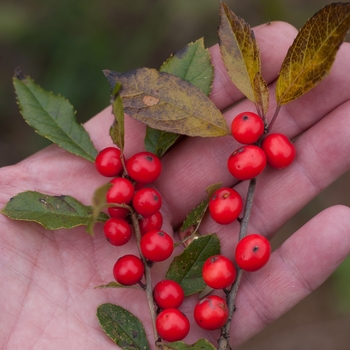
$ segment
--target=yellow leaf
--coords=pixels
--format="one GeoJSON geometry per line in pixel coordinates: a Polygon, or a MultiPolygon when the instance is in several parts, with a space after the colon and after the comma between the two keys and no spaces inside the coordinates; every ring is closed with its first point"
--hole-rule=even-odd
{"type": "Polygon", "coordinates": [[[205,94],[197,87],[186,81],[179,78],[174,75],[148,68],[142,68],[124,73],[120,73],[109,71],[103,71],[112,87],[118,82],[122,84],[122,88],[120,92],[124,107],[124,111],[133,118],[142,122],[155,129],[190,136],[212,137],[229,135],[230,131],[222,114],[205,94]]]}
{"type": "Polygon", "coordinates": [[[350,25],[350,3],[334,3],[326,6],[309,19],[300,31],[289,50],[283,63],[277,83],[276,92],[276,99],[278,104],[282,105],[294,100],[307,92],[323,79],[330,70],[338,50],[345,37],[350,25]]]}
{"type": "Polygon", "coordinates": [[[267,85],[260,74],[261,69],[260,52],[253,32],[248,24],[244,20],[233,13],[225,3],[221,3],[220,12],[220,16],[221,20],[218,32],[220,49],[221,55],[227,70],[229,77],[236,86],[246,97],[257,105],[257,109],[266,113],[268,106],[268,97],[266,98],[267,85]],[[260,106],[259,103],[265,103],[260,106]]]}

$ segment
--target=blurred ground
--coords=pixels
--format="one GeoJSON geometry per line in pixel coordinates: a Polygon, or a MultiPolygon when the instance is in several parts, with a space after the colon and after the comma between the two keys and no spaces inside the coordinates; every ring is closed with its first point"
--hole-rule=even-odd
{"type": "MultiPolygon", "coordinates": [[[[80,122],[84,122],[107,105],[109,101],[109,87],[101,71],[106,68],[119,71],[124,71],[144,66],[158,68],[168,56],[190,42],[204,36],[206,46],[210,46],[216,42],[219,0],[124,0],[75,0],[0,0],[0,166],[14,164],[48,144],[46,140],[37,135],[24,122],[18,111],[11,81],[14,69],[18,66],[44,88],[67,97],[77,110],[77,117],[80,122]]],[[[263,349],[296,349],[341,350],[350,348],[350,259],[348,259],[327,282],[309,297],[283,317],[243,346],[239,350],[263,349]]],[[[268,21],[283,20],[291,23],[298,28],[319,9],[332,1],[318,0],[227,0],[226,4],[252,26],[268,21]]],[[[350,174],[346,174],[318,197],[283,228],[273,243],[276,247],[311,217],[323,209],[335,204],[350,205],[349,190],[350,174]]]]}

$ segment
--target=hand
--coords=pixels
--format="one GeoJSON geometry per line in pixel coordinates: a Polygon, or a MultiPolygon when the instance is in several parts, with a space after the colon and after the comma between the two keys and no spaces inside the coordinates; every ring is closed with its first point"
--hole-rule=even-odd
{"type": "MultiPolygon", "coordinates": [[[[0,215],[0,249],[1,279],[0,298],[3,302],[0,333],[0,347],[8,349],[112,349],[116,347],[100,328],[95,313],[98,305],[107,302],[121,304],[143,321],[152,348],[154,343],[146,298],[143,292],[126,289],[93,289],[98,285],[113,281],[112,267],[119,256],[137,251],[132,243],[122,247],[108,245],[102,233],[101,225],[96,225],[96,235],[92,239],[82,227],[69,230],[47,231],[35,223],[13,221],[0,215]]],[[[298,100],[283,107],[273,129],[296,139],[297,158],[290,167],[282,171],[266,169],[258,180],[249,228],[250,232],[257,232],[271,238],[280,227],[323,189],[350,168],[350,159],[347,155],[350,145],[350,129],[345,115],[350,114],[349,76],[343,73],[350,69],[350,45],[343,44],[329,76],[313,90],[298,100]]],[[[284,313],[319,286],[336,268],[350,252],[350,212],[348,207],[336,206],[321,212],[294,234],[273,253],[268,264],[258,272],[244,274],[236,302],[237,310],[234,314],[230,341],[233,347],[246,341],[284,313]]],[[[164,230],[172,234],[191,209],[205,198],[205,189],[208,185],[222,181],[225,186],[234,186],[244,196],[247,186],[246,182],[237,185],[226,169],[227,157],[238,146],[231,137],[210,139],[186,138],[163,158],[163,173],[155,185],[163,197],[164,230]]],[[[28,189],[54,195],[68,194],[89,205],[95,188],[108,181],[95,172],[94,165],[52,145],[16,165],[0,169],[0,208],[15,194],[28,189]]],[[[255,29],[262,56],[262,74],[269,83],[272,91],[282,61],[296,34],[295,29],[284,23],[273,23],[255,29]]],[[[243,98],[229,80],[219,56],[218,46],[210,48],[216,73],[211,98],[220,109],[225,109],[243,98]]],[[[113,118],[109,107],[85,124],[98,150],[111,144],[108,134],[113,118]]],[[[232,257],[238,234],[238,222],[228,226],[218,226],[208,217],[201,228],[202,233],[217,232],[222,242],[222,254],[232,257]]],[[[143,149],[144,125],[128,118],[126,122],[126,157],[143,149]]],[[[181,308],[189,317],[192,327],[186,342],[192,343],[202,336],[215,344],[219,332],[210,333],[200,330],[193,320],[192,311],[197,296],[190,296],[181,308]]],[[[243,100],[225,113],[228,123],[241,111],[254,109],[249,101],[243,100]]],[[[167,264],[158,264],[152,270],[154,283],[163,278],[167,264]]]]}

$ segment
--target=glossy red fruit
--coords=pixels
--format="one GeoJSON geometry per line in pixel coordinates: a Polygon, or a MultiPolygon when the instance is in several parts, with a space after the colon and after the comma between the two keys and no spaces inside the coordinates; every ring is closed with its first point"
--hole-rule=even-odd
{"type": "Polygon", "coordinates": [[[236,269],[232,261],[226,257],[222,255],[214,255],[206,260],[203,266],[202,271],[202,276],[205,283],[210,287],[214,289],[223,289],[231,286],[236,278],[236,269]]]}
{"type": "Polygon", "coordinates": [[[182,287],[176,282],[172,280],[162,280],[156,284],[153,291],[154,299],[159,308],[163,309],[174,308],[178,308],[182,303],[184,299],[184,292],[182,287]]]}
{"type": "Polygon", "coordinates": [[[155,181],[161,174],[162,166],[160,159],[154,154],[150,152],[140,152],[135,154],[127,160],[126,164],[126,168],[129,175],[132,179],[138,182],[145,183],[150,183],[155,181]]]}
{"type": "Polygon", "coordinates": [[[144,266],[140,258],[134,255],[129,254],[119,258],[115,264],[113,269],[113,273],[114,277],[118,283],[129,286],[138,283],[142,279],[144,272],[144,266]]]}
{"type": "Polygon", "coordinates": [[[210,214],[214,221],[220,224],[227,224],[231,223],[236,220],[241,212],[243,206],[243,202],[240,194],[236,191],[230,188],[220,188],[214,192],[210,199],[209,204],[209,210],[210,214]]]}
{"type": "Polygon", "coordinates": [[[163,261],[170,257],[173,251],[174,247],[173,239],[166,232],[159,230],[154,230],[148,232],[141,237],[140,246],[141,251],[145,258],[149,260],[154,262],[158,262],[163,261]]]}
{"type": "Polygon", "coordinates": [[[169,308],[164,310],[160,312],[156,319],[156,328],[159,335],[164,341],[172,342],[181,340],[185,338],[189,332],[190,328],[190,323],[188,319],[182,312],[177,309],[173,308],[169,308]]]}
{"type": "Polygon", "coordinates": [[[132,204],[136,212],[143,216],[150,216],[154,214],[160,210],[162,204],[162,200],[161,196],[158,191],[152,188],[143,188],[136,192],[133,199],[132,204]]]}
{"type": "Polygon", "coordinates": [[[266,136],[262,143],[262,148],[266,155],[267,160],[267,164],[272,167],[278,169],[282,169],[290,165],[293,161],[295,157],[296,153],[294,144],[292,143],[286,135],[278,133],[274,133],[266,136]]]}
{"type": "Polygon", "coordinates": [[[194,318],[197,324],[202,328],[206,330],[213,330],[221,328],[226,322],[228,318],[229,314],[228,307],[225,300],[218,296],[214,295],[210,295],[200,300],[196,305],[194,309],[194,318]]]}
{"type": "Polygon", "coordinates": [[[95,166],[98,172],[102,175],[108,177],[113,177],[119,175],[123,169],[121,158],[121,152],[119,148],[113,147],[107,147],[100,151],[97,156],[95,160],[95,166]]]}
{"type": "Polygon", "coordinates": [[[257,142],[264,132],[264,125],[263,121],[261,117],[255,113],[251,112],[244,112],[237,115],[233,120],[231,124],[231,131],[233,136],[239,143],[246,144],[252,144],[257,142]]]}
{"type": "Polygon", "coordinates": [[[109,218],[105,223],[103,229],[105,236],[109,242],[113,245],[117,246],[121,246],[125,244],[130,240],[132,233],[131,227],[130,226],[128,222],[123,219],[117,218],[109,218]]]}
{"type": "MultiPolygon", "coordinates": [[[[133,185],[129,179],[118,177],[111,180],[112,187],[107,191],[106,198],[107,203],[126,204],[130,204],[133,198],[134,194],[134,189],[133,185]]],[[[112,217],[121,218],[125,218],[129,210],[122,208],[112,207],[107,209],[109,213],[112,217]]]]}
{"type": "Polygon", "coordinates": [[[248,145],[240,148],[233,152],[230,156],[227,164],[229,172],[235,177],[240,180],[249,180],[257,176],[265,169],[266,165],[266,156],[264,151],[260,147],[253,145],[248,145]]]}
{"type": "Polygon", "coordinates": [[[257,234],[249,234],[238,242],[235,252],[235,260],[238,266],[242,269],[246,271],[256,271],[263,267],[268,261],[270,257],[271,252],[271,248],[270,243],[264,236],[257,234]]]}
{"type": "Polygon", "coordinates": [[[157,211],[157,212],[153,214],[150,216],[143,217],[143,218],[139,220],[139,224],[141,235],[143,235],[149,231],[153,230],[157,230],[161,229],[163,223],[163,219],[162,215],[160,211],[157,211]]]}

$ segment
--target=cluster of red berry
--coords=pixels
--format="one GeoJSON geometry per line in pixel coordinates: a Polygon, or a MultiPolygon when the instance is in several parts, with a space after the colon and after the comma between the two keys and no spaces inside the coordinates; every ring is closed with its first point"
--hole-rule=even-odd
{"type": "MultiPolygon", "coordinates": [[[[267,164],[276,169],[282,169],[291,164],[295,157],[295,147],[285,135],[276,133],[270,134],[263,138],[265,127],[263,120],[259,115],[251,112],[244,112],[234,118],[231,125],[231,132],[236,141],[246,145],[234,151],[230,156],[227,164],[229,172],[239,180],[250,180],[259,175],[265,168],[267,164]]],[[[235,261],[238,267],[246,271],[256,271],[263,267],[269,260],[271,249],[269,241],[263,236],[259,234],[249,234],[238,242],[235,252],[235,261]]],[[[231,188],[220,188],[214,192],[209,201],[209,212],[214,221],[220,224],[227,225],[238,219],[243,207],[243,201],[239,193],[231,188]]],[[[197,323],[203,328],[209,330],[220,328],[227,322],[229,311],[225,299],[215,295],[211,295],[199,301],[195,308],[194,316],[197,323]]],[[[236,267],[230,259],[222,255],[215,255],[206,260],[203,266],[202,275],[206,284],[213,289],[225,289],[230,287],[236,279],[236,267]]]]}
{"type": "MultiPolygon", "coordinates": [[[[123,159],[120,149],[113,147],[107,147],[100,152],[96,158],[95,165],[99,173],[105,176],[114,178],[110,181],[111,186],[106,195],[106,201],[116,206],[107,208],[110,218],[105,222],[103,230],[108,241],[112,244],[118,246],[126,244],[132,236],[132,229],[128,219],[129,210],[128,206],[133,208],[139,217],[139,227],[141,235],[140,248],[143,255],[148,261],[157,262],[165,260],[172,254],[174,246],[173,241],[169,234],[161,230],[163,219],[160,210],[162,203],[162,197],[158,191],[147,185],[153,182],[160,176],[162,167],[160,159],[155,155],[149,152],[139,152],[128,159],[125,163],[126,176],[119,176],[123,171],[123,159]]],[[[125,285],[132,285],[140,281],[144,273],[144,264],[138,256],[128,254],[123,256],[116,262],[113,270],[114,276],[118,283],[125,285]]]]}
{"type": "MultiPolygon", "coordinates": [[[[119,149],[114,147],[107,147],[100,152],[96,158],[95,165],[100,174],[113,178],[106,196],[106,202],[114,205],[108,208],[110,218],[104,223],[104,234],[110,243],[117,246],[125,245],[132,237],[132,227],[129,221],[130,209],[138,213],[138,221],[141,238],[139,248],[144,258],[151,263],[164,261],[173,254],[174,243],[170,235],[161,230],[163,222],[161,211],[162,198],[159,192],[152,187],[146,187],[160,176],[162,168],[160,158],[149,152],[140,152],[125,161],[119,149]]],[[[265,127],[261,118],[256,113],[246,112],[236,116],[231,125],[232,135],[237,141],[246,145],[233,152],[228,160],[228,171],[239,180],[249,180],[259,175],[267,165],[280,169],[289,165],[295,157],[295,150],[293,145],[284,134],[270,134],[263,139],[265,127]]],[[[187,335],[190,329],[190,321],[179,309],[184,299],[184,291],[177,282],[170,280],[162,280],[153,287],[153,297],[158,309],[155,328],[162,339],[170,342],[181,340],[187,335]]],[[[271,250],[269,241],[263,236],[258,234],[249,234],[238,242],[235,252],[235,261],[238,267],[247,271],[256,271],[265,265],[269,259],[271,250]]],[[[226,225],[238,219],[243,207],[243,201],[239,193],[231,188],[220,188],[214,192],[209,201],[209,211],[211,216],[217,223],[226,225]]],[[[217,295],[208,295],[197,302],[194,311],[194,319],[199,326],[206,330],[220,329],[228,321],[229,310],[225,299],[217,295]]],[[[203,281],[213,289],[227,289],[234,283],[237,274],[236,265],[228,258],[222,255],[214,255],[205,261],[202,271],[203,281]]],[[[129,286],[140,282],[145,272],[144,262],[139,256],[128,254],[118,259],[113,268],[114,277],[118,283],[129,286]]]]}
{"type": "MultiPolygon", "coordinates": [[[[114,178],[110,181],[112,185],[106,194],[106,201],[116,206],[107,208],[110,218],[104,224],[104,233],[108,241],[112,244],[118,246],[126,244],[132,236],[132,229],[128,219],[130,211],[126,206],[133,208],[139,217],[138,222],[141,236],[140,249],[143,256],[151,263],[164,261],[172,255],[174,244],[171,236],[162,230],[163,218],[160,211],[162,200],[160,193],[147,185],[155,181],[161,173],[162,166],[159,158],[151,152],[141,152],[134,155],[125,162],[125,169],[124,176],[119,176],[123,171],[123,159],[120,149],[113,147],[107,147],[98,154],[95,163],[97,171],[102,175],[114,178]]],[[[188,318],[178,309],[184,300],[184,292],[182,288],[177,282],[170,280],[162,280],[155,285],[153,291],[154,300],[160,310],[156,320],[156,328],[161,338],[167,341],[174,341],[183,339],[189,333],[190,325],[188,318]]],[[[119,258],[113,267],[113,275],[117,282],[125,286],[133,285],[140,282],[145,272],[144,262],[136,255],[128,254],[119,258]]]]}
{"type": "Polygon", "coordinates": [[[260,116],[252,112],[242,112],[233,119],[231,126],[231,131],[234,138],[240,143],[245,144],[245,146],[239,148],[232,153],[229,158],[227,164],[229,172],[235,177],[240,180],[249,180],[259,175],[265,168],[267,163],[271,167],[278,169],[284,168],[291,164],[295,157],[295,147],[284,134],[276,133],[272,133],[264,137],[260,146],[260,140],[264,134],[265,128],[264,122],[260,116]]]}

